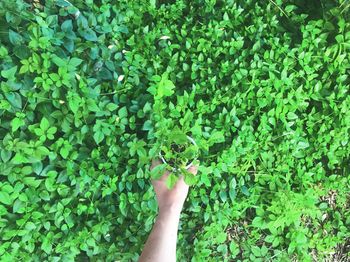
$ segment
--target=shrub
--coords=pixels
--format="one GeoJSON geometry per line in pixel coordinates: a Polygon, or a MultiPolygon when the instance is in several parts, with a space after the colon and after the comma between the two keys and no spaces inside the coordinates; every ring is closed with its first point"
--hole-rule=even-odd
{"type": "Polygon", "coordinates": [[[312,261],[349,256],[350,222],[350,157],[350,100],[349,96],[350,42],[349,3],[345,0],[299,1],[239,1],[193,0],[161,1],[61,0],[49,1],[1,0],[0,5],[0,237],[0,255],[3,260],[40,261],[136,261],[153,223],[157,210],[149,169],[151,160],[158,156],[157,145],[166,128],[178,126],[198,143],[200,168],[182,214],[178,244],[178,261],[312,261]]]}

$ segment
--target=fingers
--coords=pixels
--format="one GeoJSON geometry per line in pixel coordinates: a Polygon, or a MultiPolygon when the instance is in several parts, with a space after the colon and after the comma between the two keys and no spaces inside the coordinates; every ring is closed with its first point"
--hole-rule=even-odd
{"type": "Polygon", "coordinates": [[[195,175],[197,174],[198,170],[198,166],[191,165],[188,169],[189,172],[195,175]]]}
{"type": "MultiPolygon", "coordinates": [[[[162,181],[166,182],[165,181],[169,175],[170,174],[169,171],[165,170],[167,171],[164,171],[164,174],[158,179],[157,180],[153,179],[151,181],[153,185],[154,183],[154,181],[162,181]]],[[[151,168],[150,168],[151,170],[162,163],[161,162],[159,159],[155,159],[153,160],[152,161],[151,168]]]]}
{"type": "Polygon", "coordinates": [[[158,159],[154,159],[153,161],[152,159],[151,170],[158,165],[161,164],[160,160],[158,159]]]}

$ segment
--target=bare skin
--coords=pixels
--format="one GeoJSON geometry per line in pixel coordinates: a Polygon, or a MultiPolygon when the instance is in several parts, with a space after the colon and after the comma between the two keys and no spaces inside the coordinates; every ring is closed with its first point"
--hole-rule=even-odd
{"type": "MultiPolygon", "coordinates": [[[[183,176],[179,179],[173,189],[169,190],[166,186],[165,181],[170,172],[165,172],[163,176],[158,180],[152,180],[152,184],[154,188],[158,202],[159,212],[156,221],[144,247],[143,251],[139,259],[139,262],[162,262],[167,261],[172,262],[176,262],[176,247],[178,226],[181,212],[183,205],[188,194],[189,186],[184,181],[183,176]]],[[[197,174],[197,166],[192,166],[187,170],[193,174],[197,174]]],[[[160,164],[158,160],[152,162],[151,169],[160,164]]]]}

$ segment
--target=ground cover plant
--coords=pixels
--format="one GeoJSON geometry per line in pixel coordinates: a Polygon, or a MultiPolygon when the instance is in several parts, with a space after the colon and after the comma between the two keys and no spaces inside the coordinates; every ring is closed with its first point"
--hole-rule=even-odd
{"type": "Polygon", "coordinates": [[[256,0],[131,1],[93,0],[0,0],[0,256],[2,261],[137,261],[157,213],[155,196],[151,186],[149,169],[152,159],[158,156],[159,146],[166,131],[178,128],[197,142],[200,166],[198,176],[187,179],[192,185],[181,219],[178,243],[178,261],[346,261],[350,256],[350,99],[349,95],[350,47],[350,2],[346,0],[312,0],[308,1],[256,0]]]}

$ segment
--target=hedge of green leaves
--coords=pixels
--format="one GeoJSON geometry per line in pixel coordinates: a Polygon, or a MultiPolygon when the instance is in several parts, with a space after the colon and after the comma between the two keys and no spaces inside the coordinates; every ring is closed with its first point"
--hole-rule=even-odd
{"type": "Polygon", "coordinates": [[[350,92],[350,29],[349,0],[276,1],[230,0],[157,0],[123,1],[101,0],[50,1],[0,0],[0,253],[1,261],[136,261],[157,215],[157,205],[150,181],[149,166],[154,154],[152,147],[156,141],[157,122],[154,117],[154,95],[150,90],[165,78],[176,86],[163,98],[165,117],[161,122],[186,127],[201,149],[199,173],[187,199],[181,219],[178,243],[178,261],[305,261],[346,258],[350,256],[350,92]]]}

